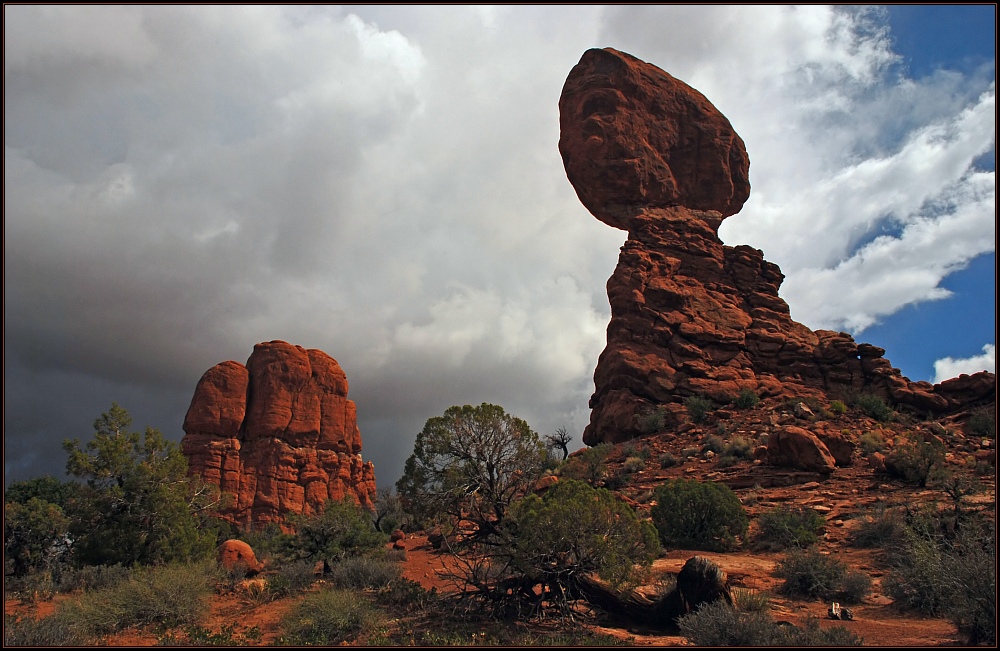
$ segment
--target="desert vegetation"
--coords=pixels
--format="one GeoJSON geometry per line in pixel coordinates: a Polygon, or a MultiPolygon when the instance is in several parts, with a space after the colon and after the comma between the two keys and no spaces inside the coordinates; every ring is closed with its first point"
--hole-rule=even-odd
{"type": "Polygon", "coordinates": [[[380,489],[370,512],[350,500],[328,502],[319,514],[290,517],[286,529],[240,530],[212,515],[226,497],[185,475],[184,457],[155,430],[132,433],[128,414],[117,405],[97,419],[90,443],[66,443],[68,481],[47,477],[11,484],[5,494],[5,594],[24,603],[52,603],[48,617],[5,616],[5,643],[9,646],[93,645],[142,631],[157,644],[174,646],[311,645],[453,645],[460,646],[621,645],[635,641],[630,634],[609,635],[579,623],[641,622],[697,645],[859,645],[864,640],[847,625],[830,626],[808,618],[795,627],[777,622],[777,603],[833,602],[862,608],[876,589],[904,613],[950,620],[963,642],[995,643],[995,527],[991,515],[970,505],[988,487],[949,467],[935,438],[903,432],[884,444],[890,466],[884,480],[933,492],[938,498],[922,506],[881,503],[858,512],[846,541],[855,549],[872,550],[880,581],[821,548],[830,526],[820,512],[803,504],[762,502],[768,491],[758,485],[739,496],[722,482],[686,476],[685,469],[705,464],[703,474],[731,468],[725,457],[752,469],[751,435],[735,425],[706,428],[697,447],[681,442],[667,449],[648,438],[591,447],[560,459],[565,433],[541,438],[524,422],[495,405],[455,407],[426,422],[395,491],[380,489]],[[676,575],[654,570],[674,549],[723,555],[774,554],[773,587],[732,587],[730,596],[660,620],[676,590],[676,575]],[[391,549],[389,534],[401,528],[438,535],[445,589],[430,589],[403,574],[408,551],[391,549]],[[221,568],[213,557],[216,546],[231,536],[250,542],[266,564],[259,576],[245,567],[221,568]],[[244,613],[283,604],[278,621],[267,631],[235,612],[227,622],[206,619],[212,601],[234,598],[244,613]],[[648,487],[648,474],[671,474],[648,487]],[[549,474],[549,488],[539,492],[535,485],[549,474]]]}

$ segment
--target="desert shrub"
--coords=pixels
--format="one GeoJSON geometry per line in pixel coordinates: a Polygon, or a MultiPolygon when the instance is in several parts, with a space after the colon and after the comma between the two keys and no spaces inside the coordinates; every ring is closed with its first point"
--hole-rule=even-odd
{"type": "Polygon", "coordinates": [[[381,588],[376,592],[376,602],[380,605],[409,610],[418,610],[430,606],[437,598],[436,588],[428,590],[419,583],[404,577],[398,577],[381,588]]]}
{"type": "Polygon", "coordinates": [[[872,582],[871,578],[867,575],[861,572],[853,571],[848,571],[841,579],[836,595],[839,600],[851,604],[861,603],[867,595],[871,593],[872,582]]]}
{"type": "Polygon", "coordinates": [[[705,438],[701,448],[701,452],[708,452],[710,451],[716,454],[722,453],[725,448],[725,441],[720,436],[714,435],[710,435],[705,438]]]}
{"type": "Polygon", "coordinates": [[[978,475],[988,476],[989,475],[996,475],[996,468],[993,464],[986,460],[978,460],[974,467],[974,472],[978,475]]]}
{"type": "Polygon", "coordinates": [[[822,555],[816,549],[802,550],[796,549],[790,552],[776,567],[775,575],[786,580],[780,589],[786,594],[801,595],[826,599],[834,597],[840,588],[842,580],[847,571],[846,565],[831,555],[822,555]]]}
{"type": "Polygon", "coordinates": [[[354,640],[359,636],[374,631],[382,619],[367,598],[354,591],[328,589],[315,593],[308,594],[303,601],[290,611],[282,621],[281,627],[285,634],[286,641],[292,644],[324,646],[336,645],[354,640]]]}
{"type": "Polygon", "coordinates": [[[735,436],[726,443],[722,453],[726,456],[732,456],[739,459],[750,459],[752,456],[752,448],[750,442],[741,436],[735,436]]]}
{"type": "Polygon", "coordinates": [[[635,441],[629,441],[622,446],[621,453],[622,458],[637,457],[644,461],[648,460],[651,455],[651,451],[647,445],[638,443],[635,441]]]}
{"type": "Polygon", "coordinates": [[[761,611],[742,612],[735,610],[721,600],[701,606],[696,612],[685,615],[679,619],[680,632],[691,644],[702,647],[739,646],[773,647],[778,646],[860,646],[864,640],[841,625],[822,629],[816,620],[808,620],[803,628],[775,622],[768,613],[761,611]]]}
{"type": "Polygon", "coordinates": [[[316,581],[315,563],[311,561],[294,561],[278,565],[274,574],[268,576],[268,585],[271,595],[276,599],[296,595],[308,589],[316,581]]]}
{"type": "Polygon", "coordinates": [[[401,569],[397,564],[381,559],[362,557],[346,558],[332,566],[327,578],[334,587],[348,589],[383,588],[401,576],[401,569]]]}
{"type": "Polygon", "coordinates": [[[543,496],[531,495],[516,503],[512,512],[514,534],[510,550],[510,566],[516,575],[523,576],[533,584],[541,584],[553,591],[551,598],[555,599],[567,589],[578,574],[595,572],[615,586],[628,585],[636,576],[636,566],[649,566],[659,549],[655,530],[648,522],[640,520],[632,508],[604,489],[594,489],[582,481],[560,481],[543,496]]]}
{"type": "Polygon", "coordinates": [[[686,458],[690,458],[695,456],[700,452],[699,448],[695,447],[687,447],[682,449],[681,453],[682,457],[686,458]]]}
{"type": "Polygon", "coordinates": [[[629,474],[625,472],[620,472],[618,473],[606,478],[603,483],[602,487],[610,491],[620,491],[629,485],[629,474]]]}
{"type": "Polygon", "coordinates": [[[68,551],[68,547],[64,542],[71,522],[60,506],[39,497],[31,497],[24,502],[8,501],[4,503],[4,554],[5,576],[9,565],[12,576],[24,576],[28,573],[50,568],[59,562],[65,553],[53,553],[60,549],[68,551]]]}
{"type": "Polygon", "coordinates": [[[839,400],[834,400],[830,402],[829,410],[833,415],[837,416],[845,414],[847,410],[847,407],[845,403],[839,400]]]}
{"type": "Polygon", "coordinates": [[[733,399],[733,404],[739,409],[751,409],[757,406],[760,400],[756,392],[748,388],[742,389],[737,397],[733,399]]]}
{"type": "Polygon", "coordinates": [[[740,611],[745,612],[767,612],[770,608],[770,600],[767,593],[754,589],[738,587],[734,587],[731,591],[735,608],[740,611]]]}
{"type": "Polygon", "coordinates": [[[690,418],[692,422],[698,424],[703,423],[713,408],[713,403],[709,400],[700,396],[694,395],[685,399],[684,404],[690,418]]]}
{"type": "Polygon", "coordinates": [[[855,396],[852,403],[864,413],[870,417],[882,422],[890,422],[893,418],[895,413],[889,405],[880,397],[876,395],[868,393],[860,393],[855,396]]]}
{"type": "Polygon", "coordinates": [[[727,485],[712,482],[704,483],[692,480],[671,480],[659,487],[656,492],[657,503],[651,510],[652,520],[665,546],[676,548],[715,551],[725,551],[735,548],[738,538],[745,536],[748,526],[748,519],[738,498],[727,485]]]}
{"type": "Polygon", "coordinates": [[[967,431],[976,436],[994,439],[996,436],[996,418],[994,413],[986,409],[980,409],[972,414],[966,423],[967,431]]]}
{"type": "Polygon", "coordinates": [[[969,644],[996,644],[996,555],[995,530],[991,530],[984,535],[969,534],[946,552],[944,566],[950,581],[946,589],[950,596],[946,611],[949,618],[966,637],[969,644]]]}
{"type": "Polygon", "coordinates": [[[817,542],[819,533],[826,522],[814,509],[806,507],[791,507],[783,505],[764,512],[756,520],[757,528],[753,542],[756,549],[776,551],[792,547],[807,547],[817,542]]]}
{"type": "Polygon", "coordinates": [[[132,575],[132,569],[119,564],[114,565],[86,566],[77,569],[71,568],[64,568],[59,578],[57,589],[61,592],[70,592],[78,590],[87,592],[105,589],[115,586],[127,580],[132,575]]]}
{"type": "Polygon", "coordinates": [[[218,490],[187,474],[187,460],[176,443],[165,438],[159,430],[147,427],[143,434],[129,431],[131,419],[126,410],[113,403],[111,409],[94,421],[94,436],[83,447],[78,440],[64,440],[63,447],[68,454],[67,474],[86,480],[66,506],[73,514],[68,534],[74,540],[73,553],[76,564],[156,564],[205,558],[214,550],[216,539],[214,532],[203,528],[198,513],[218,503],[218,490]]]}
{"type": "Polygon", "coordinates": [[[967,638],[970,644],[995,643],[996,607],[996,548],[995,527],[992,522],[968,518],[953,533],[945,534],[940,527],[941,514],[922,513],[910,520],[909,533],[891,557],[889,573],[882,579],[883,589],[900,606],[926,615],[948,617],[967,638]]]}
{"type": "Polygon", "coordinates": [[[28,616],[19,619],[10,615],[4,614],[4,647],[24,646],[29,647],[82,646],[90,644],[92,640],[77,627],[71,619],[58,613],[39,619],[28,616]]]}
{"type": "Polygon", "coordinates": [[[633,474],[642,470],[645,468],[645,460],[637,456],[630,456],[623,461],[622,472],[628,474],[633,474]]]}
{"type": "Polygon", "coordinates": [[[728,467],[742,461],[747,460],[752,458],[752,449],[750,444],[743,436],[735,436],[727,441],[717,462],[720,467],[728,467]]]}
{"type": "Polygon", "coordinates": [[[886,468],[892,475],[911,483],[924,487],[932,475],[933,470],[943,464],[945,457],[945,447],[936,437],[926,441],[919,434],[907,433],[902,439],[898,441],[886,458],[886,468]]]}
{"type": "Polygon", "coordinates": [[[854,530],[851,541],[853,546],[861,548],[878,548],[890,545],[898,545],[907,533],[906,523],[902,515],[899,511],[889,509],[883,504],[879,504],[872,509],[858,516],[859,523],[854,530]]]}
{"type": "Polygon", "coordinates": [[[201,626],[187,626],[181,636],[169,631],[158,640],[157,646],[186,646],[207,647],[222,646],[226,647],[249,646],[254,646],[259,644],[263,636],[262,632],[258,626],[247,627],[241,631],[235,622],[222,626],[217,632],[201,626]]]}
{"type": "Polygon", "coordinates": [[[659,456],[659,464],[661,469],[666,469],[677,465],[682,462],[677,456],[670,452],[666,452],[659,456]]]}
{"type": "Polygon", "coordinates": [[[607,470],[607,460],[613,448],[611,444],[603,443],[587,449],[578,455],[567,460],[562,467],[560,475],[565,478],[585,481],[593,485],[602,479],[607,470]]]}
{"type": "Polygon", "coordinates": [[[903,547],[893,555],[892,568],[882,581],[883,589],[899,606],[931,616],[938,616],[943,614],[948,597],[946,588],[949,580],[945,573],[945,560],[940,547],[933,539],[917,536],[903,543],[903,547]]]}
{"type": "Polygon", "coordinates": [[[859,444],[863,454],[867,456],[876,452],[881,452],[885,450],[886,444],[881,434],[876,431],[870,431],[862,434],[859,438],[859,444]]]}
{"type": "Polygon", "coordinates": [[[665,428],[667,420],[667,413],[660,407],[656,407],[646,412],[639,417],[638,424],[640,431],[644,433],[653,433],[661,431],[665,428]]]}
{"type": "Polygon", "coordinates": [[[321,514],[307,516],[301,515],[291,515],[291,522],[296,531],[295,535],[286,539],[285,550],[290,559],[322,561],[327,564],[350,557],[366,554],[383,548],[388,539],[386,535],[374,528],[369,514],[349,497],[339,501],[328,500],[321,514]]]}
{"type": "Polygon", "coordinates": [[[128,579],[108,588],[85,593],[76,599],[62,604],[57,614],[68,619],[70,625],[88,637],[111,634],[132,626],[157,625],[173,627],[197,624],[206,611],[205,600],[214,587],[214,563],[204,562],[195,564],[175,564],[146,569],[137,569],[128,579]]]}
{"type": "Polygon", "coordinates": [[[703,605],[694,612],[683,616],[678,621],[680,632],[693,645],[703,647],[734,646],[773,646],[781,632],[768,613],[761,611],[740,612],[734,609],[723,601],[717,601],[703,605]]]}
{"type": "Polygon", "coordinates": [[[863,638],[842,625],[825,628],[820,626],[818,618],[808,617],[802,627],[796,627],[791,631],[792,637],[792,646],[799,646],[803,647],[810,646],[835,647],[862,646],[864,642],[863,638]]]}

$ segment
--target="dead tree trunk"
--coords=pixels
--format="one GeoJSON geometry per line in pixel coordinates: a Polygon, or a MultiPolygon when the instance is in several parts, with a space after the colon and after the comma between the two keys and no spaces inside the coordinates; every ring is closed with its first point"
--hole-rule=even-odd
{"type": "Polygon", "coordinates": [[[680,617],[694,611],[701,605],[722,599],[732,606],[733,602],[726,573],[715,563],[704,557],[694,556],[686,562],[678,576],[675,588],[660,599],[654,601],[634,592],[618,594],[589,577],[581,577],[577,584],[580,596],[589,603],[620,619],[666,631],[678,631],[677,621],[680,617]]]}

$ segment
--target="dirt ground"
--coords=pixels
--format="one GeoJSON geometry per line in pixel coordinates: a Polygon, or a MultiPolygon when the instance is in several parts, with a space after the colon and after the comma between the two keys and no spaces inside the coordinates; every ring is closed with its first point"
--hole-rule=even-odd
{"type": "MultiPolygon", "coordinates": [[[[677,573],[689,557],[696,554],[707,557],[717,563],[727,572],[732,586],[768,592],[774,619],[802,625],[809,616],[819,618],[821,626],[842,625],[864,638],[864,646],[960,646],[961,642],[955,626],[947,620],[916,617],[899,611],[881,592],[878,571],[873,564],[871,550],[853,550],[843,559],[852,567],[868,571],[874,578],[874,592],[861,604],[853,607],[854,620],[842,622],[826,619],[828,604],[817,600],[792,599],[776,594],[775,589],[781,581],[771,575],[781,554],[763,553],[718,553],[672,550],[653,564],[653,574],[677,573]]],[[[285,599],[256,606],[244,595],[228,593],[213,596],[204,626],[214,632],[237,621],[241,630],[251,626],[257,626],[262,634],[259,645],[272,644],[280,634],[279,624],[283,615],[294,606],[297,600],[285,599]]],[[[439,573],[446,567],[447,555],[434,551],[421,534],[414,534],[404,540],[407,550],[403,568],[404,576],[441,592],[453,591],[454,585],[439,573]]],[[[596,631],[632,641],[635,646],[688,646],[687,640],[679,636],[667,636],[650,631],[593,626],[596,631]]],[[[59,595],[53,600],[27,603],[7,599],[4,610],[9,614],[42,617],[52,613],[60,602],[70,597],[59,595]]],[[[105,646],[155,646],[159,637],[151,632],[130,630],[101,641],[105,646]]]]}

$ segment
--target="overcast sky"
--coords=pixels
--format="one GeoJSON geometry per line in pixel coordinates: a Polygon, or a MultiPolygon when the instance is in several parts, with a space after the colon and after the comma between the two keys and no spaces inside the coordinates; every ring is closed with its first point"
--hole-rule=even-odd
{"type": "Polygon", "coordinates": [[[704,93],[729,118],[750,152],[751,198],[719,232],[726,243],[755,245],[787,275],[782,291],[795,319],[813,328],[833,328],[888,349],[887,357],[913,380],[936,380],[995,367],[995,5],[854,10],[818,6],[446,7],[4,6],[4,401],[5,483],[46,473],[64,476],[63,438],[89,438],[94,419],[116,402],[131,412],[137,429],[151,424],[176,441],[196,383],[205,370],[224,359],[245,362],[256,342],[278,339],[328,352],[347,372],[364,444],[380,485],[394,484],[424,422],[453,405],[496,402],[544,435],[564,425],[579,443],[610,313],[605,287],[627,234],[600,223],[580,205],[558,157],[558,99],[565,78],[587,48],[611,46],[655,64],[704,93]]]}

